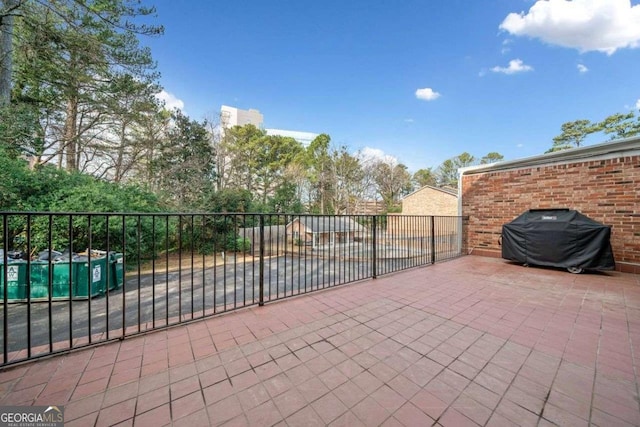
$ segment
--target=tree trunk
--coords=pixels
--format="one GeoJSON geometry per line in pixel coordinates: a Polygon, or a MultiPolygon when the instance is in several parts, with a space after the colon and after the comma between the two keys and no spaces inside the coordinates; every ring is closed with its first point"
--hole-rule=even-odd
{"type": "Polygon", "coordinates": [[[4,106],[9,104],[11,99],[12,67],[12,49],[13,33],[14,17],[13,15],[20,4],[19,0],[2,0],[0,12],[0,107],[4,106]]]}
{"type": "Polygon", "coordinates": [[[125,151],[126,137],[126,133],[127,123],[123,120],[120,131],[120,144],[117,150],[117,156],[116,161],[114,178],[114,182],[120,182],[123,177],[125,168],[123,164],[124,162],[125,151]]]}
{"type": "Polygon", "coordinates": [[[77,157],[78,153],[77,130],[78,100],[76,96],[72,96],[67,102],[66,116],[64,128],[64,136],[63,140],[66,163],[66,170],[71,172],[73,171],[77,171],[78,167],[77,157]]]}

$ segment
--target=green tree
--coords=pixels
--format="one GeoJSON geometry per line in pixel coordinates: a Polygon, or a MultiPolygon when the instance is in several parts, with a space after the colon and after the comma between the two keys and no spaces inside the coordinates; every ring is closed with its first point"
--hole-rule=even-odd
{"type": "Polygon", "coordinates": [[[13,43],[14,23],[15,17],[21,5],[21,1],[17,0],[1,0],[0,3],[0,107],[4,107],[9,104],[10,100],[11,88],[13,69],[13,43]]]}
{"type": "MultiPolygon", "coordinates": [[[[225,175],[224,179],[225,185],[221,188],[243,188],[253,192],[256,188],[255,178],[256,178],[255,172],[260,161],[259,156],[259,152],[266,139],[266,133],[253,125],[249,124],[244,126],[236,126],[225,130],[222,145],[228,164],[224,171],[225,175]]],[[[224,161],[219,158],[218,161],[224,161]]]]}
{"type": "Polygon", "coordinates": [[[438,185],[442,187],[446,186],[453,187],[457,187],[458,181],[458,168],[452,159],[447,159],[437,168],[438,185]]]}
{"type": "Polygon", "coordinates": [[[364,172],[360,160],[355,156],[350,154],[344,145],[338,149],[331,152],[331,160],[333,183],[333,197],[332,204],[335,208],[335,213],[340,214],[353,214],[359,200],[363,195],[362,183],[364,178],[364,172]]]}
{"type": "Polygon", "coordinates": [[[308,176],[310,192],[309,202],[310,202],[310,211],[321,214],[330,214],[334,213],[334,207],[332,203],[334,188],[334,181],[332,173],[332,163],[330,151],[330,136],[326,134],[320,134],[313,140],[307,148],[305,157],[308,170],[308,176]]]}
{"type": "Polygon", "coordinates": [[[602,130],[605,134],[610,135],[611,140],[631,137],[640,134],[640,117],[636,118],[635,111],[630,112],[625,114],[617,113],[609,116],[598,124],[598,128],[602,130]]]}
{"type": "Polygon", "coordinates": [[[489,153],[481,158],[480,163],[481,164],[486,164],[498,162],[503,160],[505,157],[501,154],[497,152],[489,152],[489,153]]]}
{"type": "Polygon", "coordinates": [[[115,77],[111,82],[109,92],[117,95],[108,98],[105,105],[107,112],[107,122],[93,144],[97,155],[101,160],[101,169],[112,181],[121,182],[131,175],[137,163],[143,160],[149,147],[145,138],[140,136],[140,130],[148,123],[149,119],[156,118],[163,124],[163,118],[159,116],[160,106],[155,96],[159,89],[157,85],[138,80],[129,74],[123,74],[115,77]]]}
{"type": "Polygon", "coordinates": [[[177,109],[172,114],[172,126],[168,131],[166,140],[153,164],[153,168],[158,181],[158,186],[172,203],[181,210],[196,209],[202,209],[208,194],[212,191],[214,184],[214,153],[205,124],[192,120],[177,109]]]}
{"type": "Polygon", "coordinates": [[[427,186],[433,186],[437,185],[437,179],[436,175],[430,167],[425,169],[420,169],[413,174],[412,180],[416,188],[421,188],[427,186]]]}
{"type": "Polygon", "coordinates": [[[148,49],[140,47],[138,40],[139,35],[157,35],[162,33],[162,27],[135,23],[138,19],[154,15],[155,9],[143,6],[137,0],[64,0],[53,2],[41,2],[26,0],[20,3],[20,18],[16,24],[13,37],[15,56],[14,98],[18,102],[35,103],[55,125],[49,138],[55,140],[58,145],[56,154],[64,161],[67,170],[79,170],[92,154],[84,152],[90,144],[101,132],[108,116],[110,100],[118,98],[121,86],[112,84],[120,75],[127,74],[140,82],[150,83],[158,79],[154,70],[155,64],[148,49]]]}
{"type": "Polygon", "coordinates": [[[385,205],[387,212],[393,210],[399,203],[401,197],[409,193],[412,189],[411,176],[404,164],[400,164],[393,161],[379,161],[374,166],[374,173],[373,177],[377,191],[382,200],[385,205]]]}
{"type": "Polygon", "coordinates": [[[294,139],[289,137],[275,136],[266,135],[261,141],[256,154],[256,166],[253,172],[255,172],[256,194],[262,204],[266,204],[268,198],[281,186],[285,184],[285,178],[288,165],[292,163],[303,149],[302,145],[294,139]]]}
{"type": "Polygon", "coordinates": [[[438,168],[437,173],[439,186],[457,187],[458,183],[458,169],[465,167],[471,166],[476,163],[476,158],[467,152],[464,152],[459,155],[450,159],[445,160],[438,168]]]}
{"type": "Polygon", "coordinates": [[[585,119],[581,119],[575,121],[562,124],[561,129],[562,133],[559,135],[553,138],[553,145],[550,149],[546,151],[548,153],[568,149],[575,147],[580,147],[585,138],[590,134],[598,132],[601,130],[599,124],[594,124],[590,121],[585,119]]]}

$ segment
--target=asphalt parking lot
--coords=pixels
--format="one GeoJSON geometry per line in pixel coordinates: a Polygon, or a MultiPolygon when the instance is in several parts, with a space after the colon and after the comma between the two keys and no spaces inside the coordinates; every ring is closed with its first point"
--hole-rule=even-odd
{"type": "MultiPolygon", "coordinates": [[[[139,275],[135,272],[127,272],[124,287],[91,299],[64,301],[20,303],[7,304],[7,349],[9,353],[26,349],[30,345],[34,353],[49,352],[49,343],[57,343],[54,347],[73,347],[87,341],[90,334],[96,340],[111,338],[123,336],[125,329],[127,334],[151,329],[184,320],[195,319],[216,312],[223,312],[259,303],[259,263],[231,263],[221,266],[203,269],[183,269],[179,271],[161,271],[154,274],[139,275]]],[[[282,257],[265,258],[264,275],[264,298],[266,302],[344,283],[371,277],[372,266],[369,261],[352,261],[336,258],[282,257]]],[[[404,268],[407,260],[380,260],[377,267],[380,274],[404,268]]],[[[0,320],[5,318],[4,306],[0,304],[0,320]]],[[[0,334],[0,348],[4,347],[4,336],[0,334]]]]}

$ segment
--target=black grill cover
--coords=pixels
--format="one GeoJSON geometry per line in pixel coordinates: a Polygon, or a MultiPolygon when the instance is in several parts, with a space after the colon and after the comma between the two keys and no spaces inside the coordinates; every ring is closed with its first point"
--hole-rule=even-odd
{"type": "Polygon", "coordinates": [[[561,209],[551,210],[529,210],[507,224],[503,225],[502,232],[502,258],[528,264],[563,268],[576,267],[584,269],[605,270],[615,269],[615,264],[610,243],[611,228],[591,219],[575,210],[561,209]]]}

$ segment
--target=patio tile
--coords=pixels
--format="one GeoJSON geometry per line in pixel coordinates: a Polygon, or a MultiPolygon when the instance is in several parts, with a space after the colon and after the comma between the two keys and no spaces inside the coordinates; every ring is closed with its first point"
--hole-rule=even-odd
{"type": "Polygon", "coordinates": [[[455,409],[449,408],[442,416],[438,421],[439,425],[443,427],[475,427],[479,425],[459,412],[455,409]]]}
{"type": "MultiPolygon", "coordinates": [[[[287,371],[286,374],[289,379],[294,385],[298,385],[314,376],[313,372],[305,365],[300,365],[287,371]]],[[[258,376],[262,378],[258,372],[258,376]]]]}
{"type": "MultiPolygon", "coordinates": [[[[207,406],[207,411],[211,420],[217,424],[221,424],[243,414],[243,410],[241,404],[236,396],[230,396],[212,404],[207,406]]],[[[174,419],[178,418],[174,414],[174,419]]]]}
{"type": "Polygon", "coordinates": [[[202,390],[206,405],[211,405],[234,394],[235,391],[229,380],[225,380],[220,382],[206,388],[202,390]]]}
{"type": "Polygon", "coordinates": [[[352,380],[355,384],[367,394],[371,394],[381,386],[383,385],[383,382],[367,371],[365,371],[356,376],[352,380]]]}
{"type": "Polygon", "coordinates": [[[352,411],[366,426],[377,425],[384,421],[391,415],[392,411],[380,404],[370,396],[369,396],[352,408],[352,411]]]}
{"type": "Polygon", "coordinates": [[[557,407],[549,403],[544,405],[544,410],[542,414],[543,418],[557,425],[585,426],[589,425],[588,421],[578,417],[575,415],[563,409],[557,407]]]}
{"type": "Polygon", "coordinates": [[[286,418],[295,413],[307,405],[307,402],[303,395],[296,389],[290,389],[290,390],[277,396],[273,401],[283,417],[286,418]]]}
{"type": "Polygon", "coordinates": [[[314,410],[311,406],[307,406],[287,418],[286,421],[289,426],[299,426],[318,427],[322,427],[327,425],[318,414],[314,410]]]}
{"type": "Polygon", "coordinates": [[[173,419],[176,420],[180,418],[190,414],[204,408],[204,403],[201,391],[197,391],[195,392],[177,399],[172,399],[171,404],[171,411],[173,419]]]}
{"type": "Polygon", "coordinates": [[[394,412],[407,400],[387,385],[384,385],[378,389],[369,396],[374,398],[378,404],[379,404],[390,413],[394,412]]]}
{"type": "MultiPolygon", "coordinates": [[[[330,391],[319,379],[314,377],[307,381],[301,384],[296,387],[301,393],[309,403],[313,402],[330,391]]],[[[284,392],[285,390],[281,390],[284,392]]]]}
{"type": "Polygon", "coordinates": [[[407,427],[418,426],[429,426],[433,424],[434,420],[427,415],[410,402],[407,402],[394,413],[393,418],[398,420],[401,424],[407,427]]]}
{"type": "Polygon", "coordinates": [[[388,386],[402,396],[406,400],[411,399],[421,388],[412,381],[405,376],[401,374],[386,383],[388,386]]]}
{"type": "Polygon", "coordinates": [[[639,424],[633,423],[629,423],[613,415],[604,412],[598,409],[593,409],[591,416],[591,422],[595,425],[599,427],[611,426],[622,427],[629,427],[636,426],[639,424]]]}
{"type": "Polygon", "coordinates": [[[136,427],[147,427],[145,426],[151,427],[162,426],[170,424],[171,422],[170,404],[167,403],[163,405],[142,414],[135,417],[134,423],[136,427]]]}
{"type": "Polygon", "coordinates": [[[640,280],[618,273],[572,276],[554,270],[524,269],[502,261],[471,256],[429,267],[408,271],[260,307],[250,307],[227,315],[41,361],[26,366],[0,371],[0,403],[32,404],[54,399],[64,402],[69,425],[236,425],[430,425],[437,419],[440,426],[473,423],[489,426],[575,424],[590,422],[594,425],[640,425],[635,372],[640,363],[636,353],[640,342],[640,280]],[[106,415],[116,409],[113,420],[106,415]]]}
{"type": "Polygon", "coordinates": [[[496,408],[495,412],[503,416],[513,422],[524,427],[531,426],[536,426],[539,418],[538,415],[531,412],[514,403],[507,400],[502,400],[496,408]]]}
{"type": "Polygon", "coordinates": [[[353,412],[347,411],[342,415],[329,424],[329,427],[368,427],[363,423],[361,422],[353,412]]]}
{"type": "Polygon", "coordinates": [[[132,419],[135,411],[136,399],[133,398],[101,410],[98,416],[95,426],[98,427],[114,425],[126,420],[132,419]]]}
{"type": "Polygon", "coordinates": [[[281,373],[263,382],[263,384],[266,388],[271,397],[275,397],[284,392],[292,388],[293,384],[286,375],[285,373],[281,373]]]}
{"type": "Polygon", "coordinates": [[[140,414],[165,404],[170,403],[171,399],[170,391],[168,386],[164,386],[139,396],[136,408],[136,414],[140,414]]]}
{"type": "Polygon", "coordinates": [[[435,420],[441,416],[449,405],[449,404],[441,400],[438,395],[425,390],[421,390],[409,401],[430,417],[435,420]]]}
{"type": "Polygon", "coordinates": [[[276,407],[272,401],[269,401],[247,412],[246,415],[249,425],[254,426],[271,426],[282,420],[282,417],[278,411],[276,407]]]}
{"type": "Polygon", "coordinates": [[[462,394],[450,407],[456,410],[479,425],[485,425],[492,413],[492,410],[487,408],[474,400],[462,394]]]}

